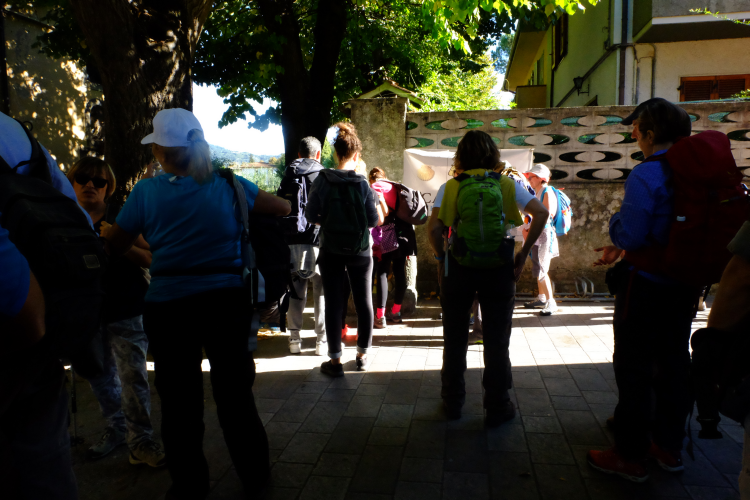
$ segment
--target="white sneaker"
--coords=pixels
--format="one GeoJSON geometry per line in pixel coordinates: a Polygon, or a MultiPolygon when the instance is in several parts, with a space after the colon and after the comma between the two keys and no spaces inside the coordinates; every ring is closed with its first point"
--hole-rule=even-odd
{"type": "Polygon", "coordinates": [[[558,309],[555,300],[551,299],[549,300],[548,300],[544,308],[540,313],[540,316],[549,316],[556,312],[557,312],[558,309]]]}
{"type": "Polygon", "coordinates": [[[327,342],[316,342],[316,347],[315,352],[317,356],[322,356],[327,355],[327,342]]]}
{"type": "Polygon", "coordinates": [[[299,354],[301,351],[301,340],[297,340],[291,339],[289,341],[289,350],[291,354],[299,354]]]}

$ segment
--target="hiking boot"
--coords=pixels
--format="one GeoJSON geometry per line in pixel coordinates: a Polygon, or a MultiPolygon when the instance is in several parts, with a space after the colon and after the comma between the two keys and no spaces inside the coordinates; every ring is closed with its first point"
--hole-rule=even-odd
{"type": "Polygon", "coordinates": [[[450,403],[443,399],[443,405],[446,415],[449,420],[457,420],[461,418],[462,414],[462,406],[458,404],[454,403],[450,403]]]}
{"type": "Polygon", "coordinates": [[[402,320],[401,313],[400,311],[397,313],[391,313],[389,319],[392,323],[397,324],[402,324],[402,320]]]}
{"type": "Polygon", "coordinates": [[[363,357],[356,357],[356,363],[357,371],[367,371],[367,368],[369,364],[369,359],[365,356],[363,357]]]}
{"type": "Polygon", "coordinates": [[[555,313],[558,309],[556,303],[553,299],[549,300],[548,300],[544,308],[540,313],[540,316],[549,316],[555,313]]]}
{"type": "Polygon", "coordinates": [[[373,326],[373,328],[378,329],[385,329],[386,327],[386,321],[385,317],[381,317],[383,318],[375,318],[373,326]]]}
{"type": "Polygon", "coordinates": [[[630,481],[641,483],[647,480],[649,476],[647,470],[637,461],[630,461],[623,458],[613,447],[605,451],[591,450],[587,453],[587,461],[591,467],[601,472],[608,474],[615,474],[630,481]]]}
{"type": "Polygon", "coordinates": [[[502,409],[496,410],[486,410],[485,425],[492,428],[497,427],[502,424],[515,418],[516,408],[513,402],[509,400],[502,409]]]}
{"type": "Polygon", "coordinates": [[[119,446],[125,443],[126,439],[126,431],[121,431],[111,427],[107,427],[104,433],[98,442],[87,450],[87,458],[92,459],[99,459],[107,455],[119,446]]]}
{"type": "Polygon", "coordinates": [[[670,472],[681,472],[685,469],[683,464],[680,451],[670,451],[660,447],[655,443],[653,441],[649,450],[649,455],[656,460],[659,466],[663,469],[670,472]]]}
{"type": "Polygon", "coordinates": [[[316,346],[315,353],[318,356],[322,356],[327,354],[327,342],[316,342],[316,346]]]}
{"type": "Polygon", "coordinates": [[[136,449],[130,451],[129,462],[134,465],[145,464],[155,468],[162,467],[166,464],[165,454],[162,448],[153,440],[148,440],[139,444],[136,449]]]}
{"type": "Polygon", "coordinates": [[[545,307],[547,303],[546,301],[542,300],[539,298],[535,299],[535,300],[524,303],[524,308],[529,309],[541,309],[545,307]]]}
{"type": "Polygon", "coordinates": [[[334,364],[330,360],[321,364],[321,373],[333,377],[340,377],[344,376],[343,364],[339,363],[334,364]]]}
{"type": "Polygon", "coordinates": [[[299,339],[289,339],[289,350],[291,354],[300,354],[301,350],[301,340],[299,339]]]}

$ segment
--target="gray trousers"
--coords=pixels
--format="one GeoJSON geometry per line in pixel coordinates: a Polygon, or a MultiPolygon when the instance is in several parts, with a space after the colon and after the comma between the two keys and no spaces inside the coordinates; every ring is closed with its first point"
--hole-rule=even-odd
{"type": "MultiPolygon", "coordinates": [[[[291,298],[289,302],[289,308],[287,314],[287,326],[290,332],[290,340],[300,340],[300,331],[303,325],[303,312],[307,301],[308,279],[304,279],[295,274],[293,277],[293,285],[299,300],[291,298]]],[[[325,303],[322,279],[319,274],[315,274],[308,280],[312,280],[313,292],[315,331],[317,338],[317,342],[326,343],[325,314],[324,316],[325,303]]]]}
{"type": "Polygon", "coordinates": [[[104,347],[104,368],[102,374],[88,380],[93,392],[100,405],[102,412],[109,426],[128,433],[128,444],[131,450],[137,448],[140,443],[152,439],[153,430],[150,418],[150,389],[146,361],[148,342],[143,326],[142,315],[106,324],[102,332],[104,347]]]}

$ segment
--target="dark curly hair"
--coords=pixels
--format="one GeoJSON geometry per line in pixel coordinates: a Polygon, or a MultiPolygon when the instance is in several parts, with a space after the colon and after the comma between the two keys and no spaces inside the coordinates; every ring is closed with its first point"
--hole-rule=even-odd
{"type": "Polygon", "coordinates": [[[454,168],[464,171],[481,168],[487,170],[494,170],[500,161],[500,153],[495,143],[487,133],[477,130],[470,130],[460,139],[454,158],[454,168]]]}

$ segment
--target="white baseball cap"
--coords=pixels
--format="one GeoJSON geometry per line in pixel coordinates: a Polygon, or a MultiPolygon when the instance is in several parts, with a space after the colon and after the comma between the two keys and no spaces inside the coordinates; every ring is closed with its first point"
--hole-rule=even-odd
{"type": "Polygon", "coordinates": [[[533,174],[540,178],[545,180],[545,181],[549,182],[551,175],[549,168],[543,164],[535,164],[530,170],[525,173],[528,174],[533,174]]]}
{"type": "Polygon", "coordinates": [[[191,130],[196,129],[203,131],[200,123],[193,113],[187,110],[180,108],[160,110],[153,119],[153,126],[154,132],[148,135],[142,139],[141,144],[149,144],[154,143],[164,147],[189,147],[188,135],[191,130]]]}

